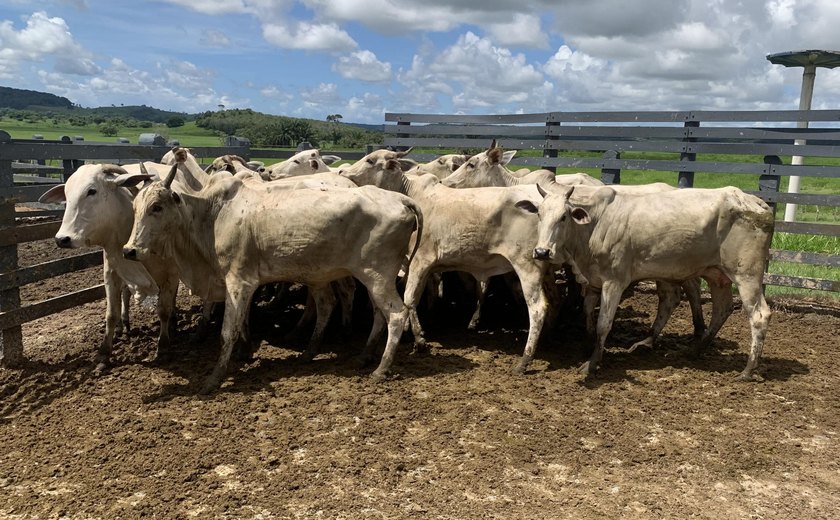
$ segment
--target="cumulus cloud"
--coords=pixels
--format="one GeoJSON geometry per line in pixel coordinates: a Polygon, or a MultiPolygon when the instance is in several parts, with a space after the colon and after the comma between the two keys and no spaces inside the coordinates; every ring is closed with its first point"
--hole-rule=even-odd
{"type": "Polygon", "coordinates": [[[206,30],[201,37],[200,43],[207,46],[221,48],[231,46],[231,40],[224,32],[216,30],[206,30]]]}
{"type": "Polygon", "coordinates": [[[495,42],[505,46],[538,48],[542,49],[547,48],[549,39],[547,34],[541,28],[540,16],[533,14],[517,13],[508,21],[487,24],[487,29],[489,34],[495,42]]]}
{"type": "Polygon", "coordinates": [[[379,61],[373,52],[366,50],[359,50],[348,55],[339,57],[338,61],[333,65],[332,70],[340,75],[344,78],[370,82],[381,82],[390,81],[392,74],[390,63],[379,61]]]}
{"type": "Polygon", "coordinates": [[[316,51],[340,51],[359,46],[350,35],[335,24],[313,24],[306,22],[298,22],[296,23],[271,23],[263,25],[263,36],[267,42],[282,48],[316,51]]]}
{"type": "Polygon", "coordinates": [[[7,20],[0,22],[0,76],[13,76],[24,62],[36,62],[52,56],[62,59],[61,65],[65,72],[72,70],[79,71],[86,69],[90,71],[90,65],[83,61],[90,59],[90,54],[75,41],[65,20],[58,17],[49,17],[44,11],[38,11],[28,17],[24,28],[16,30],[12,22],[7,20]]]}

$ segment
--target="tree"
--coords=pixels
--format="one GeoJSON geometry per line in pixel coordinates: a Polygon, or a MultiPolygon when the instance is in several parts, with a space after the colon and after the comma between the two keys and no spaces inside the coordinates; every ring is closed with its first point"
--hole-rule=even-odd
{"type": "Polygon", "coordinates": [[[326,121],[329,122],[339,123],[342,118],[343,120],[343,116],[340,114],[331,114],[327,116],[326,117],[326,121]]]}
{"type": "Polygon", "coordinates": [[[102,135],[110,137],[116,136],[119,132],[119,128],[114,122],[110,121],[99,125],[99,131],[102,135]]]}
{"type": "Polygon", "coordinates": [[[169,128],[174,128],[184,126],[185,122],[183,118],[178,116],[171,116],[166,122],[166,126],[169,128]]]}

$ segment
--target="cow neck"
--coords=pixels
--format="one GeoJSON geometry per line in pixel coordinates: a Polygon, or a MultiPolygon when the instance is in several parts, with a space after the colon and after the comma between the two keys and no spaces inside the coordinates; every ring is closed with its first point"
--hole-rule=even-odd
{"type": "Polygon", "coordinates": [[[182,204],[177,208],[180,214],[176,232],[170,238],[175,255],[175,260],[181,273],[197,273],[201,279],[191,281],[191,287],[207,285],[206,275],[207,270],[200,268],[203,266],[215,271],[216,265],[211,258],[215,258],[214,237],[214,223],[223,205],[214,202],[214,198],[197,195],[181,194],[182,204]]]}
{"type": "Polygon", "coordinates": [[[132,194],[128,189],[120,187],[115,190],[113,195],[119,199],[119,207],[125,209],[122,211],[117,211],[113,217],[113,221],[109,223],[104,233],[97,234],[97,238],[101,238],[101,240],[96,240],[97,244],[105,250],[121,251],[123,246],[128,240],[130,236],[133,223],[132,194]]]}
{"type": "Polygon", "coordinates": [[[188,156],[188,159],[183,163],[179,165],[178,170],[179,176],[184,183],[192,190],[196,192],[200,191],[204,185],[208,176],[192,156],[188,156]]]}

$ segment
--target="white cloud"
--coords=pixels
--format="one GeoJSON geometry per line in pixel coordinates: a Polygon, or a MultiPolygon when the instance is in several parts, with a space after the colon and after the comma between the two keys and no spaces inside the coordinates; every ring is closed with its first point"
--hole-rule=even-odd
{"type": "Polygon", "coordinates": [[[321,83],[316,87],[303,90],[299,95],[307,107],[329,107],[343,104],[344,100],[338,91],[338,86],[334,83],[321,83]]]}
{"type": "Polygon", "coordinates": [[[65,20],[58,17],[49,17],[44,11],[38,11],[26,18],[26,27],[18,31],[11,21],[5,20],[0,23],[0,77],[13,77],[25,62],[38,62],[50,57],[59,57],[62,71],[77,73],[84,70],[91,71],[90,54],[75,41],[65,20]]]}
{"type": "Polygon", "coordinates": [[[221,48],[231,46],[231,40],[226,34],[221,31],[208,29],[202,35],[200,42],[204,45],[211,47],[216,47],[221,48]]]}
{"type": "Polygon", "coordinates": [[[307,22],[298,22],[293,24],[281,23],[271,23],[263,25],[263,36],[267,42],[282,48],[316,51],[339,51],[356,48],[358,45],[350,35],[335,24],[311,24],[307,22]]]}
{"type": "Polygon", "coordinates": [[[332,70],[347,79],[352,79],[370,82],[381,82],[390,81],[392,74],[390,63],[379,61],[373,52],[366,50],[359,50],[348,55],[339,57],[338,61],[333,65],[332,70]]]}
{"type": "Polygon", "coordinates": [[[541,30],[541,24],[540,17],[534,14],[516,13],[511,20],[498,23],[488,23],[487,27],[489,34],[495,42],[507,46],[538,48],[543,49],[548,47],[548,35],[541,30]]]}

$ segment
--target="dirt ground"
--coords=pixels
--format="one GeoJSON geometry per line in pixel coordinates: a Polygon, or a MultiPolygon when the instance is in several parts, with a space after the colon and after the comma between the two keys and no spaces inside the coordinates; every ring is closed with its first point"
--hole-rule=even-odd
{"type": "MultiPolygon", "coordinates": [[[[583,382],[576,371],[591,345],[576,323],[560,323],[542,341],[531,370],[521,378],[510,373],[525,344],[526,320],[520,308],[491,297],[480,331],[467,332],[468,310],[452,304],[425,316],[431,353],[413,353],[406,343],[397,354],[394,379],[375,385],[348,358],[362,348],[366,334],[365,308],[360,308],[353,336],[345,341],[332,329],[322,354],[308,365],[294,360],[305,344],[282,339],[300,312],[300,305],[276,309],[264,305],[255,309],[252,324],[260,345],[255,362],[234,364],[220,390],[206,397],[195,394],[218,354],[218,332],[205,342],[190,341],[199,302],[182,294],[176,361],[152,363],[145,360],[154,349],[157,326],[152,305],[135,307],[131,331],[116,342],[113,368],[101,377],[91,374],[94,351],[103,334],[104,302],[90,304],[24,325],[26,367],[0,371],[0,518],[404,518],[455,519],[658,518],[761,519],[838,518],[840,497],[840,306],[810,301],[776,299],[759,382],[739,383],[734,378],[745,365],[750,333],[745,316],[737,308],[705,357],[690,356],[691,326],[687,305],[683,302],[656,347],[629,352],[626,347],[642,337],[655,312],[655,293],[643,287],[621,305],[602,369],[591,382],[583,382]]],[[[100,268],[24,287],[22,299],[32,302],[102,281],[100,268]]],[[[37,263],[64,253],[47,241],[20,245],[21,265],[37,263]]]]}

